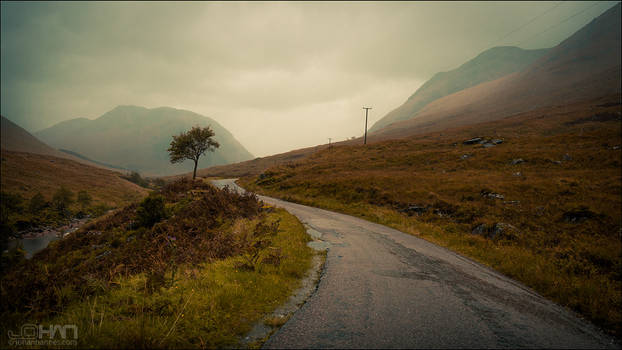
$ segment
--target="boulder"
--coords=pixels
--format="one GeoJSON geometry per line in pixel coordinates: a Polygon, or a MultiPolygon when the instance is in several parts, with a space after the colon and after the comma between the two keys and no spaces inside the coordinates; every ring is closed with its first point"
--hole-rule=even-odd
{"type": "Polygon", "coordinates": [[[490,143],[485,143],[481,146],[484,148],[488,148],[496,146],[495,145],[495,144],[488,142],[490,143]]]}
{"type": "Polygon", "coordinates": [[[470,145],[480,143],[478,142],[482,141],[482,138],[478,137],[463,141],[463,144],[466,145],[470,145]]]}
{"type": "Polygon", "coordinates": [[[492,192],[486,191],[487,190],[483,190],[480,192],[480,196],[487,198],[494,199],[499,199],[503,200],[504,198],[504,196],[500,194],[492,192]]]}
{"type": "Polygon", "coordinates": [[[587,207],[583,207],[576,209],[563,213],[563,221],[570,223],[580,223],[589,219],[591,219],[597,216],[594,212],[590,211],[587,207]]]}
{"type": "Polygon", "coordinates": [[[500,144],[504,142],[502,139],[494,139],[490,142],[496,145],[500,144]]]}
{"type": "Polygon", "coordinates": [[[482,236],[488,233],[489,229],[487,225],[482,223],[476,226],[472,229],[471,234],[478,235],[482,235],[482,236]]]}
{"type": "Polygon", "coordinates": [[[418,205],[410,205],[405,208],[400,210],[400,212],[402,212],[406,213],[410,216],[414,215],[412,214],[420,215],[428,211],[427,207],[422,206],[418,205]]]}
{"type": "Polygon", "coordinates": [[[507,239],[515,239],[520,235],[520,231],[514,226],[510,224],[499,222],[500,223],[495,223],[487,238],[494,239],[498,239],[502,238],[507,239]]]}
{"type": "Polygon", "coordinates": [[[516,158],[518,159],[514,159],[511,161],[511,165],[515,165],[525,162],[522,158],[516,158]]]}

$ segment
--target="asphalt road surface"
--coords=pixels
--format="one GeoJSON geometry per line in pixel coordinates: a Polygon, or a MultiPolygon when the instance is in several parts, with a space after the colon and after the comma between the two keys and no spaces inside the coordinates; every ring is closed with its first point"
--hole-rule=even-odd
{"type": "MultiPolygon", "coordinates": [[[[521,284],[464,257],[421,239],[384,226],[346,215],[262,196],[258,196],[265,202],[284,208],[311,229],[313,234],[329,245],[324,272],[316,291],[298,311],[264,344],[265,348],[562,348],[620,348],[618,344],[588,322],[580,319],[573,313],[545,299],[521,284]]],[[[232,179],[213,181],[219,188],[226,185],[237,188],[232,179]]]]}

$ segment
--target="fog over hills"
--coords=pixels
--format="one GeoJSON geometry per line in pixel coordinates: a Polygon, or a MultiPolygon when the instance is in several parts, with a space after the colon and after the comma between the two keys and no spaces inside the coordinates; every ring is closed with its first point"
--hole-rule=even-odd
{"type": "Polygon", "coordinates": [[[190,111],[164,107],[150,109],[136,106],[119,106],[96,119],[77,118],[62,122],[36,133],[36,136],[52,146],[78,153],[88,158],[140,172],[149,175],[168,175],[187,171],[192,168],[190,162],[171,165],[167,151],[173,136],[196,125],[203,126],[211,126],[215,133],[215,138],[221,145],[214,153],[208,153],[200,159],[199,166],[204,167],[248,160],[254,157],[235,138],[231,133],[214,120],[190,111]]]}
{"type": "Polygon", "coordinates": [[[370,128],[371,132],[376,131],[392,123],[412,118],[429,103],[437,99],[484,82],[491,81],[520,70],[532,63],[546,53],[549,49],[527,50],[516,47],[507,46],[492,48],[483,52],[473,59],[465,63],[458,68],[447,72],[439,72],[424,84],[402,105],[389,113],[377,122],[370,128]]]}
{"type": "Polygon", "coordinates": [[[372,139],[381,139],[401,137],[428,131],[439,131],[451,126],[469,125],[475,123],[498,119],[544,106],[559,105],[619,93],[621,80],[620,71],[620,3],[610,9],[548,52],[523,70],[492,81],[480,84],[444,97],[430,103],[421,110],[414,118],[388,125],[372,134],[372,139]]]}

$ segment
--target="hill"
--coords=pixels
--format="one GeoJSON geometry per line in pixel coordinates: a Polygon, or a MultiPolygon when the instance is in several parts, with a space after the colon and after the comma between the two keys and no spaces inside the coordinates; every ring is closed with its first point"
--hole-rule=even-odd
{"type": "Polygon", "coordinates": [[[560,105],[620,93],[620,50],[620,4],[617,4],[531,64],[522,70],[490,82],[486,82],[441,98],[428,104],[412,119],[394,123],[367,136],[372,140],[395,138],[432,131],[439,131],[449,127],[471,124],[503,118],[508,116],[546,106],[560,105]]]}
{"type": "Polygon", "coordinates": [[[483,52],[473,59],[465,63],[458,68],[451,71],[437,73],[417,90],[404,104],[389,113],[377,122],[370,128],[370,132],[377,131],[394,122],[405,120],[415,117],[419,111],[431,102],[453,93],[479,84],[484,82],[491,81],[521,70],[545,54],[549,49],[526,50],[515,47],[495,47],[483,52]]]}
{"type": "Polygon", "coordinates": [[[620,233],[622,205],[621,144],[622,111],[619,94],[583,102],[537,109],[500,120],[424,134],[398,140],[388,140],[363,146],[339,145],[319,151],[304,159],[272,167],[259,175],[240,179],[243,186],[258,193],[304,204],[343,212],[393,227],[429,240],[475,259],[529,286],[546,297],[570,308],[622,337],[622,285],[620,273],[622,264],[620,233]]]}
{"type": "Polygon", "coordinates": [[[52,148],[38,139],[27,131],[3,116],[1,116],[1,149],[10,151],[23,152],[45,155],[73,160],[91,166],[99,167],[110,170],[124,170],[117,167],[92,160],[82,156],[74,152],[66,152],[52,148]]]}
{"type": "Polygon", "coordinates": [[[81,190],[87,191],[93,198],[95,204],[103,204],[109,207],[119,207],[134,202],[147,194],[147,190],[121,178],[119,173],[70,160],[47,155],[2,150],[1,167],[1,187],[3,192],[20,195],[27,200],[39,192],[49,201],[56,190],[63,186],[76,193],[81,190]]]}
{"type": "Polygon", "coordinates": [[[209,166],[244,161],[252,158],[251,154],[236,140],[232,134],[214,120],[189,111],[165,107],[150,109],[134,106],[119,106],[94,120],[79,118],[62,122],[36,133],[36,136],[52,146],[78,153],[88,158],[150,175],[165,175],[178,174],[193,168],[191,162],[179,164],[170,164],[167,151],[173,136],[196,125],[205,126],[210,125],[216,134],[215,139],[222,145],[214,153],[210,153],[200,159],[199,166],[209,166]]]}
{"type": "Polygon", "coordinates": [[[2,150],[6,150],[32,153],[48,155],[59,157],[61,153],[39,140],[24,129],[3,116],[1,116],[1,138],[0,138],[2,150]]]}
{"type": "Polygon", "coordinates": [[[244,346],[242,337],[257,324],[265,324],[272,333],[288,319],[285,315],[275,319],[271,312],[285,303],[300,285],[314,258],[314,251],[306,245],[310,239],[301,223],[292,215],[281,209],[266,206],[253,195],[242,195],[232,191],[219,190],[203,182],[178,181],[148,196],[142,203],[134,203],[114,213],[92,221],[67,237],[55,241],[28,261],[15,252],[0,256],[0,335],[0,347],[7,348],[11,340],[7,335],[17,326],[35,319],[44,324],[73,324],[81,331],[74,346],[110,349],[143,346],[147,348],[240,348],[244,346]],[[93,328],[93,316],[97,319],[97,326],[93,328]]]}

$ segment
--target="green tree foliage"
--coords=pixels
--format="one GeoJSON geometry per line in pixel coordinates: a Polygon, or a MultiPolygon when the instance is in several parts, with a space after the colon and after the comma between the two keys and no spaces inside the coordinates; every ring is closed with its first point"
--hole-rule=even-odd
{"type": "Polygon", "coordinates": [[[63,215],[67,215],[69,212],[69,207],[74,201],[74,193],[70,190],[62,186],[54,193],[52,200],[52,204],[57,211],[63,215]]]}
{"type": "Polygon", "coordinates": [[[166,217],[166,214],[164,197],[160,195],[150,195],[143,200],[139,205],[136,212],[137,214],[137,221],[139,226],[149,228],[166,217]]]}
{"type": "Polygon", "coordinates": [[[186,160],[193,160],[194,162],[193,181],[196,177],[196,171],[199,158],[207,151],[213,151],[220,146],[218,142],[212,139],[215,134],[209,126],[204,128],[197,126],[188,131],[180,133],[178,136],[173,136],[173,139],[168,150],[171,163],[180,163],[186,160]]]}
{"type": "Polygon", "coordinates": [[[47,203],[43,195],[39,192],[33,196],[30,200],[28,207],[29,212],[33,214],[37,214],[47,206],[47,203]]]}
{"type": "Polygon", "coordinates": [[[81,207],[83,211],[90,205],[92,201],[92,197],[90,196],[86,190],[82,190],[78,192],[77,200],[81,207]]]}
{"type": "Polygon", "coordinates": [[[142,187],[147,188],[149,187],[149,182],[141,176],[138,172],[132,171],[129,175],[125,176],[121,176],[131,182],[136,184],[142,187]]]}

